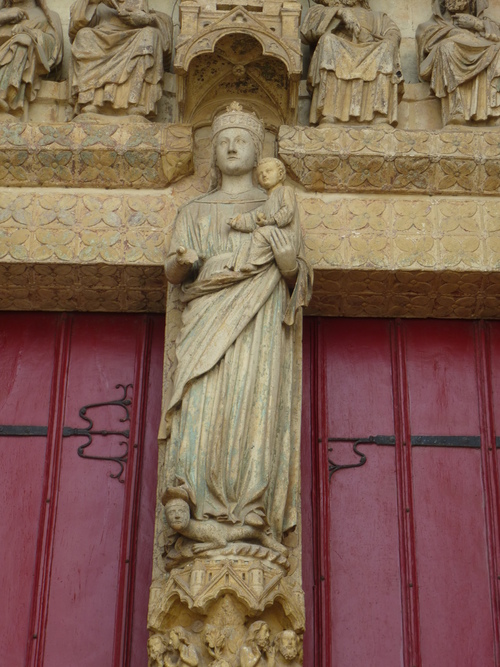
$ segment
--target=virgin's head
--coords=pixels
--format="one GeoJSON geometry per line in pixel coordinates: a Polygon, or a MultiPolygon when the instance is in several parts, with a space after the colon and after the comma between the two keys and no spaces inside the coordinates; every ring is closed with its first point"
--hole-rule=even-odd
{"type": "Polygon", "coordinates": [[[218,133],[214,140],[215,164],[220,170],[222,174],[238,176],[248,173],[256,166],[257,160],[257,148],[253,140],[250,132],[244,129],[236,127],[225,129],[218,133]]]}
{"type": "Polygon", "coordinates": [[[215,175],[213,187],[216,187],[220,173],[226,176],[238,176],[252,172],[261,156],[264,137],[264,126],[254,113],[245,112],[239,103],[234,102],[227,107],[226,111],[215,118],[212,127],[212,140],[213,152],[212,165],[215,175]]]}

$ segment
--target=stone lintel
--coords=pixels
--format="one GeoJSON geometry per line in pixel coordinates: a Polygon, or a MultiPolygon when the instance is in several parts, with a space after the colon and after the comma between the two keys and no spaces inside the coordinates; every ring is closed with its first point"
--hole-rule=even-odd
{"type": "MultiPolygon", "coordinates": [[[[315,290],[308,314],[332,316],[368,316],[498,318],[500,313],[500,198],[484,198],[373,195],[369,196],[298,193],[307,254],[315,269],[315,290]]],[[[163,312],[165,305],[164,258],[177,208],[187,197],[175,187],[164,192],[124,190],[90,191],[63,189],[0,188],[0,310],[65,310],[163,312]]]]}
{"type": "Polygon", "coordinates": [[[190,126],[147,122],[115,122],[111,123],[79,122],[44,124],[22,123],[0,123],[0,182],[2,186],[27,187],[130,188],[163,188],[192,172],[192,130],[190,126]]]}
{"type": "Polygon", "coordinates": [[[279,155],[286,165],[289,175],[309,191],[355,193],[379,192],[452,195],[497,195],[500,187],[500,134],[497,128],[462,128],[434,130],[410,130],[394,129],[387,126],[360,127],[331,125],[319,128],[282,126],[279,133],[279,155]]]}

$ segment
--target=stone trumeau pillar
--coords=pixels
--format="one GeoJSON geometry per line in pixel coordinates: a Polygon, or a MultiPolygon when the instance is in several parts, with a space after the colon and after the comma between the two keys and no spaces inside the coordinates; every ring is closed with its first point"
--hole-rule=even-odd
{"type": "Polygon", "coordinates": [[[164,407],[160,431],[159,500],[154,577],[150,601],[150,667],[166,664],[214,665],[299,664],[304,626],[304,606],[301,585],[300,522],[301,309],[310,299],[313,274],[305,258],[297,204],[292,187],[284,185],[285,169],[280,159],[260,157],[265,136],[262,120],[235,102],[213,120],[211,135],[214,181],[212,190],[178,210],[165,268],[169,282],[164,407]],[[261,187],[253,182],[255,170],[261,187]]]}

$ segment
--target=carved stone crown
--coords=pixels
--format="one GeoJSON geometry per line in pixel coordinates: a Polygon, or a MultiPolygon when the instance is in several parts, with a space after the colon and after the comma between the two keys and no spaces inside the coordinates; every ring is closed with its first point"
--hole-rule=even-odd
{"type": "Polygon", "coordinates": [[[215,118],[212,125],[212,138],[222,130],[230,128],[239,128],[244,129],[250,132],[263,144],[265,135],[264,125],[254,112],[245,112],[242,106],[237,102],[232,102],[226,109],[226,111],[215,118]]]}

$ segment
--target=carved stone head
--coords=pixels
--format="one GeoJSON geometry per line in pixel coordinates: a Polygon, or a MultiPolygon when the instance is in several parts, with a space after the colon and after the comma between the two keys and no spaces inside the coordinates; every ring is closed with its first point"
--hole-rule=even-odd
{"type": "Polygon", "coordinates": [[[268,625],[263,621],[256,621],[249,627],[248,636],[248,641],[256,643],[258,647],[262,650],[267,651],[269,647],[270,637],[270,630],[268,625]]]}
{"type": "Polygon", "coordinates": [[[251,134],[248,130],[239,128],[227,128],[220,131],[216,136],[214,140],[215,160],[216,165],[220,170],[222,174],[234,176],[238,176],[249,173],[256,165],[257,159],[257,153],[255,143],[251,134]]]}
{"type": "Polygon", "coordinates": [[[171,528],[177,532],[181,532],[187,528],[190,520],[190,509],[188,503],[184,500],[180,498],[172,498],[165,503],[165,512],[167,521],[171,528]]]}
{"type": "Polygon", "coordinates": [[[188,645],[189,643],[188,637],[186,631],[182,627],[178,626],[171,629],[167,634],[168,639],[167,642],[167,650],[170,652],[178,652],[181,647],[181,643],[188,645]]]}
{"type": "MultiPolygon", "coordinates": [[[[216,170],[223,174],[238,176],[251,171],[256,165],[261,156],[265,132],[263,122],[253,113],[245,111],[239,103],[234,102],[227,107],[226,111],[216,117],[212,125],[212,135],[213,155],[212,166],[216,172],[217,180],[219,175],[216,170]]],[[[216,186],[215,181],[212,186],[216,186]]]]}
{"type": "Polygon", "coordinates": [[[286,174],[285,164],[276,158],[268,157],[260,160],[257,166],[257,177],[260,185],[268,190],[280,183],[284,182],[286,174]]]}
{"type": "Polygon", "coordinates": [[[163,639],[161,635],[156,634],[149,637],[148,642],[148,654],[150,658],[150,664],[163,664],[161,660],[166,651],[166,647],[164,643],[163,639]]]}
{"type": "Polygon", "coordinates": [[[278,650],[285,659],[289,661],[294,660],[298,656],[299,650],[299,639],[296,633],[292,630],[286,630],[281,632],[277,635],[275,640],[278,650]]]}

